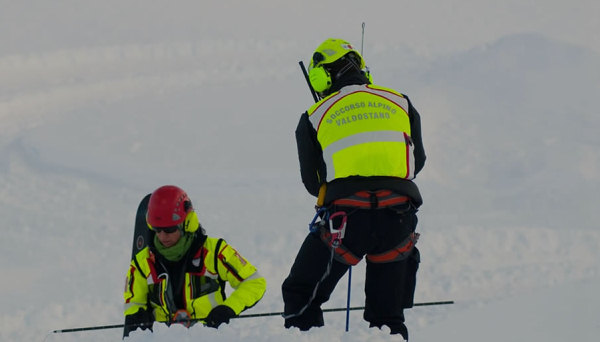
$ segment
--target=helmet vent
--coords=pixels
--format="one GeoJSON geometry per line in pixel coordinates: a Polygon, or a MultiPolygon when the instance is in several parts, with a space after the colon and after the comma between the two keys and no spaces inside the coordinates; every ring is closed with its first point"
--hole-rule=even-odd
{"type": "Polygon", "coordinates": [[[337,52],[336,50],[330,49],[323,49],[323,53],[327,54],[328,56],[332,56],[336,54],[337,52]]]}

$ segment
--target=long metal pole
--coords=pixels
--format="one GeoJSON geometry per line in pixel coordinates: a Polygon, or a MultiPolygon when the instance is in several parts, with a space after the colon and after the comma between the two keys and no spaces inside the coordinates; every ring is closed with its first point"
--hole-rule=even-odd
{"type": "MultiPolygon", "coordinates": [[[[125,327],[125,324],[115,324],[111,325],[94,326],[86,327],[74,328],[55,330],[51,333],[64,333],[85,331],[100,330],[117,328],[121,328],[125,327]]],[[[281,316],[285,313],[281,312],[271,312],[269,313],[247,314],[234,317],[235,318],[253,318],[258,317],[281,316]]],[[[443,305],[454,304],[454,301],[438,301],[437,302],[433,302],[415,303],[413,307],[426,306],[443,305]]],[[[359,310],[364,310],[364,306],[359,307],[341,308],[322,309],[323,312],[334,312],[350,310],[350,311],[359,310]]],[[[143,325],[148,326],[148,322],[143,324],[139,324],[131,325],[132,327],[139,326],[143,325]]],[[[193,321],[200,321],[204,319],[198,319],[193,321]]]]}

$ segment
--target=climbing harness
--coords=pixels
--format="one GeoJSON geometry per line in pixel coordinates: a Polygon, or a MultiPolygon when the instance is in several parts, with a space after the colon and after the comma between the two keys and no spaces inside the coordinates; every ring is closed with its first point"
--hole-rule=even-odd
{"type": "Polygon", "coordinates": [[[320,234],[326,229],[331,240],[331,244],[329,244],[330,254],[326,269],[324,273],[316,284],[308,301],[297,313],[282,316],[286,319],[297,317],[303,314],[305,310],[309,307],[315,298],[319,287],[324,280],[329,276],[334,258],[336,254],[336,249],[340,248],[344,236],[347,223],[347,216],[345,212],[341,211],[330,214],[329,209],[325,207],[318,207],[315,215],[308,226],[311,233],[320,234]]]}

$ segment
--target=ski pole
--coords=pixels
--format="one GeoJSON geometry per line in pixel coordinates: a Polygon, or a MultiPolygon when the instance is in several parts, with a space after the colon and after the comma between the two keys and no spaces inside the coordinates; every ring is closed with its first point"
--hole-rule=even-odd
{"type": "MultiPolygon", "coordinates": [[[[73,328],[56,330],[52,331],[52,333],[63,333],[76,332],[83,331],[100,330],[118,328],[122,328],[126,326],[125,324],[115,324],[113,325],[92,326],[88,327],[73,328]]],[[[146,325],[146,323],[142,324],[136,325],[132,325],[132,327],[135,326],[136,328],[143,325],[146,325]]]]}
{"type": "MultiPolygon", "coordinates": [[[[53,329],[52,333],[65,333],[108,329],[123,328],[127,325],[123,324],[114,324],[112,325],[107,325],[73,328],[54,330],[53,329]]],[[[243,314],[232,318],[253,318],[258,317],[281,316],[285,313],[282,312],[268,312],[270,313],[243,314]]],[[[445,305],[454,304],[454,301],[438,301],[434,302],[430,302],[416,303],[412,306],[416,307],[421,306],[426,306],[445,305]]],[[[322,312],[330,312],[362,310],[366,307],[360,306],[362,307],[338,308],[323,309],[322,312]]],[[[132,324],[132,327],[148,326],[149,323],[132,324]]],[[[195,319],[194,321],[201,321],[204,319],[195,319]]],[[[160,323],[165,323],[163,322],[157,322],[160,323]]]]}
{"type": "MultiPolygon", "coordinates": [[[[249,314],[234,317],[237,318],[248,318],[259,317],[276,316],[280,316],[284,314],[283,312],[273,312],[269,313],[249,314]]],[[[348,307],[350,308],[345,307],[335,308],[323,309],[322,312],[331,312],[348,311],[363,310],[365,309],[364,305],[359,307],[348,307]]],[[[429,302],[417,303],[413,304],[414,307],[427,306],[443,305],[447,305],[454,304],[454,301],[438,301],[434,302],[429,302]]]]}
{"type": "Polygon", "coordinates": [[[346,330],[344,331],[348,332],[349,330],[349,322],[350,310],[351,290],[351,280],[352,270],[352,266],[349,266],[348,275],[348,287],[347,296],[346,315],[346,330]]]}

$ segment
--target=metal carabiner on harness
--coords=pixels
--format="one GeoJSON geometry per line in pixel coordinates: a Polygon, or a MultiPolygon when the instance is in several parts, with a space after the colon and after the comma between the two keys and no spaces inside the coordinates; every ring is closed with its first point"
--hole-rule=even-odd
{"type": "Polygon", "coordinates": [[[172,323],[180,324],[187,328],[188,328],[195,324],[196,322],[191,319],[191,315],[189,313],[186,309],[179,309],[174,314],[172,319],[172,323]]]}
{"type": "Polygon", "coordinates": [[[331,244],[334,249],[342,245],[342,240],[344,237],[347,224],[347,216],[346,212],[342,211],[337,211],[329,216],[329,229],[331,236],[331,244]],[[338,220],[339,220],[339,224],[336,224],[338,220]]]}

